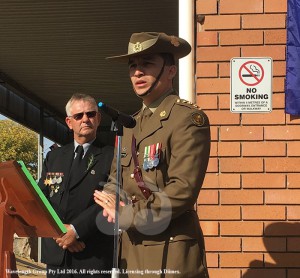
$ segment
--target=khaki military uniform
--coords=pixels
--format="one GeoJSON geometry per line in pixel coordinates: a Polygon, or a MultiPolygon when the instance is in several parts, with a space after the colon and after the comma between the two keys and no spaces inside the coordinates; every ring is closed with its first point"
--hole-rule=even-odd
{"type": "MultiPolygon", "coordinates": [[[[122,141],[122,156],[121,160],[123,191],[121,195],[126,199],[127,205],[120,208],[120,228],[124,231],[122,235],[121,258],[120,263],[121,277],[163,277],[190,278],[195,277],[200,278],[209,277],[206,268],[203,236],[199,224],[199,220],[194,208],[206,172],[210,150],[210,131],[208,118],[203,111],[186,101],[182,100],[174,93],[166,97],[157,108],[145,126],[140,127],[141,111],[134,115],[138,123],[134,129],[125,129],[122,141]],[[143,180],[153,193],[146,199],[133,177],[134,165],[132,154],[132,134],[136,139],[136,150],[139,164],[142,169],[143,180]],[[158,164],[150,169],[143,169],[148,147],[156,146],[156,157],[158,157],[158,164]]],[[[112,165],[111,176],[115,179],[115,160],[112,165]]],[[[112,179],[105,189],[109,190],[113,188],[113,181],[112,179]]]]}

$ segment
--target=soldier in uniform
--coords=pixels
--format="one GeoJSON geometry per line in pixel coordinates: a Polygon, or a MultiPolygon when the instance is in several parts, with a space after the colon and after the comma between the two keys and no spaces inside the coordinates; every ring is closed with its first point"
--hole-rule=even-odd
{"type": "MultiPolygon", "coordinates": [[[[128,63],[130,77],[135,94],[143,100],[142,108],[134,116],[137,122],[136,126],[132,129],[124,129],[121,158],[123,191],[121,197],[119,216],[119,221],[122,231],[122,241],[120,258],[120,272],[122,277],[139,277],[144,274],[150,277],[203,278],[208,276],[205,258],[204,241],[197,214],[194,208],[206,172],[210,150],[210,125],[206,114],[195,105],[178,97],[178,93],[173,89],[173,80],[177,71],[175,63],[178,59],[188,55],[191,50],[190,45],[183,39],[162,33],[146,32],[132,34],[128,47],[128,54],[108,58],[128,63]]],[[[103,214],[110,223],[115,219],[115,185],[116,161],[112,163],[111,179],[102,191],[96,190],[94,196],[96,202],[104,208],[103,214]]]]}

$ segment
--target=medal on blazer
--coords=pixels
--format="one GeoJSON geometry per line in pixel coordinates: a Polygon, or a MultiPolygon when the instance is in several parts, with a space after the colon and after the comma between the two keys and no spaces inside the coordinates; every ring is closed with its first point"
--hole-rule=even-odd
{"type": "Polygon", "coordinates": [[[46,178],[44,181],[44,185],[46,186],[50,186],[51,191],[49,196],[51,197],[56,193],[58,192],[60,188],[60,184],[62,183],[62,178],[64,175],[63,173],[55,172],[47,172],[46,174],[46,178]]]}
{"type": "Polygon", "coordinates": [[[159,162],[161,149],[162,145],[161,143],[156,143],[158,144],[154,144],[145,147],[144,156],[143,169],[146,170],[151,169],[158,166],[159,162]]]}

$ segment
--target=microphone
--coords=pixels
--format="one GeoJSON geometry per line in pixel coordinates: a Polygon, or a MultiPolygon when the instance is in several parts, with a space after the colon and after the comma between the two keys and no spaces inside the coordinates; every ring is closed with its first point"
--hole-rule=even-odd
{"type": "Polygon", "coordinates": [[[136,124],[136,121],[132,116],[124,114],[113,108],[107,105],[102,102],[99,102],[98,105],[99,108],[104,112],[111,117],[114,122],[117,122],[123,126],[127,128],[134,128],[136,124]]]}

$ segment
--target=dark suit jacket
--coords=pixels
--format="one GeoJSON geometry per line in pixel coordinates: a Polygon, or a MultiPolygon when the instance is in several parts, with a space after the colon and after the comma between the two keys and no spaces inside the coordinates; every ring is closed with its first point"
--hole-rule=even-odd
{"type": "Polygon", "coordinates": [[[112,265],[113,242],[113,238],[99,231],[96,222],[96,218],[99,213],[102,214],[102,209],[94,201],[93,194],[95,189],[101,190],[108,177],[113,155],[113,147],[108,146],[101,148],[91,145],[83,159],[84,159],[82,169],[80,169],[70,184],[68,184],[70,168],[73,160],[74,152],[74,144],[72,143],[60,148],[55,149],[48,153],[43,166],[42,174],[39,185],[42,190],[63,222],[74,226],[81,240],[86,244],[86,248],[82,252],[72,253],[64,250],[56,244],[54,240],[49,238],[42,239],[42,261],[47,264],[54,265],[60,265],[63,261],[64,256],[66,252],[72,262],[72,267],[82,269],[111,269],[112,265]],[[46,180],[53,179],[58,181],[53,185],[47,185],[46,180]],[[62,177],[62,181],[60,183],[58,177],[62,177]]]}

